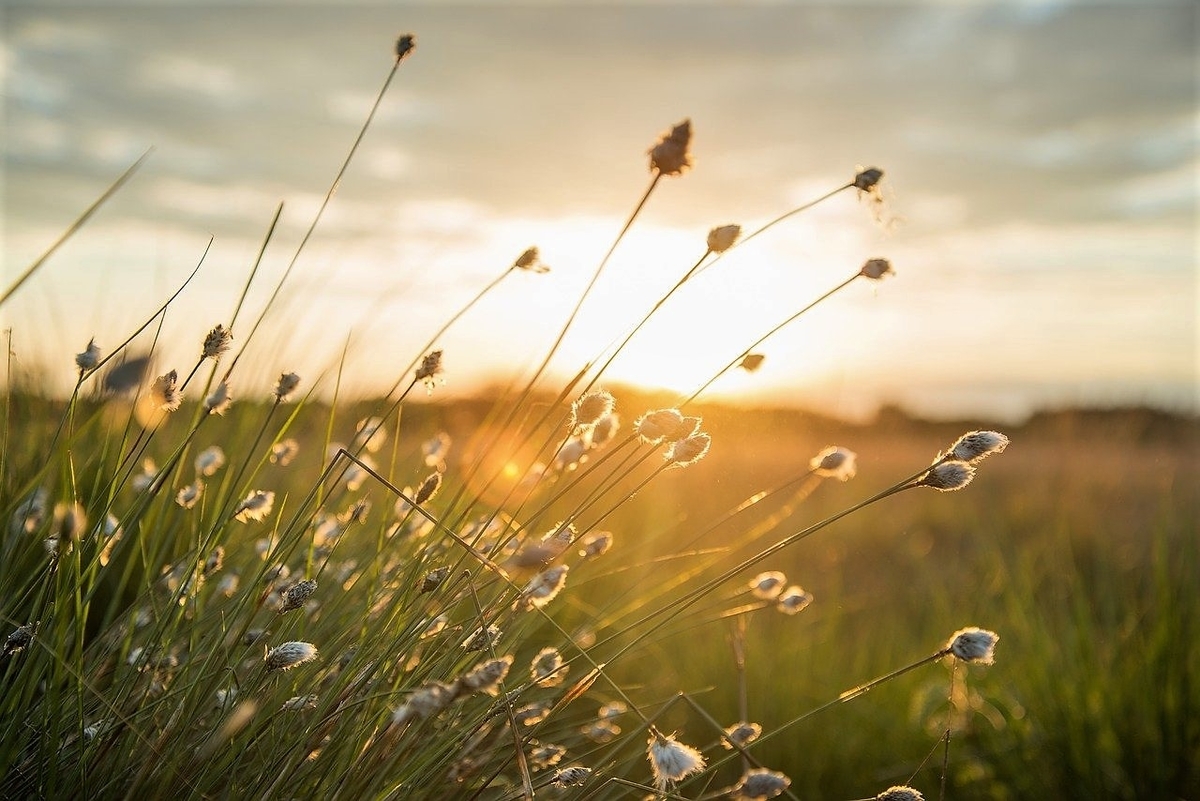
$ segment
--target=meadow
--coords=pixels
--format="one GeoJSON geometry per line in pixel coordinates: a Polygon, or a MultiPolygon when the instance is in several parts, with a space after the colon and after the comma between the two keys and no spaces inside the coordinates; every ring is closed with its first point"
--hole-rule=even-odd
{"type": "MultiPolygon", "coordinates": [[[[0,665],[0,798],[805,798],[846,799],[1195,798],[1200,796],[1200,617],[1195,533],[1200,514],[1198,421],[1144,409],[1046,411],[1015,427],[982,420],[928,423],[888,408],[867,424],[796,411],[706,404],[702,388],[683,398],[604,382],[611,344],[565,381],[540,368],[468,401],[441,402],[442,334],[471,310],[472,300],[398,370],[393,391],[378,399],[322,399],[305,376],[257,374],[238,360],[274,301],[257,318],[236,299],[230,320],[195,331],[196,361],[169,371],[154,364],[154,330],[173,297],[116,347],[84,342],[58,366],[79,378],[70,397],[56,397],[37,376],[7,373],[0,458],[0,618],[7,627],[0,665]]],[[[651,183],[608,252],[616,249],[658,183],[689,170],[690,122],[671,126],[649,150],[651,183]]],[[[760,344],[850,282],[887,279],[891,265],[873,258],[720,369],[753,371],[760,344]]],[[[680,286],[731,249],[808,207],[798,207],[752,233],[717,227],[680,286]]],[[[883,171],[859,167],[815,204],[843,193],[872,200],[883,171]]],[[[4,292],[3,304],[52,260],[55,245],[4,292]]],[[[501,274],[542,269],[533,247],[501,274]]],[[[63,236],[85,235],[89,211],[63,236]]],[[[350,166],[361,132],[325,198],[350,166]]],[[[605,269],[604,255],[575,312],[605,269]]],[[[395,69],[413,48],[399,39],[395,69]]]]}

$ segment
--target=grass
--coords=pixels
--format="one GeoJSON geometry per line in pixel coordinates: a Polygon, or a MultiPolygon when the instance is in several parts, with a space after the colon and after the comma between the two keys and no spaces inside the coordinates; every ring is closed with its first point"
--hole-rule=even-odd
{"type": "MultiPolygon", "coordinates": [[[[155,329],[175,296],[108,356],[84,350],[72,396],[49,397],[42,382],[8,374],[0,466],[0,617],[10,627],[0,664],[0,797],[325,798],[746,797],[755,780],[771,786],[757,797],[918,798],[884,788],[908,784],[932,798],[1196,798],[1199,727],[1196,522],[1199,517],[1196,421],[1140,412],[1042,415],[1013,432],[1015,446],[986,462],[962,491],[936,492],[930,484],[969,477],[976,454],[951,455],[959,435],[984,421],[937,425],[885,414],[871,427],[786,411],[706,406],[703,390],[812,305],[775,326],[691,395],[663,399],[602,385],[614,344],[596,343],[596,357],[565,383],[546,372],[556,344],[534,372],[476,402],[438,403],[442,335],[510,272],[541,268],[532,249],[482,289],[399,372],[387,398],[321,402],[308,384],[249,373],[237,350],[211,349],[173,377],[129,376],[132,347],[153,349],[155,329]],[[748,588],[767,569],[787,574],[777,591],[814,597],[793,615],[748,588]],[[971,625],[1000,633],[995,665],[985,656],[947,647],[955,631],[971,625]],[[831,441],[857,452],[857,477],[841,483],[812,461],[831,441]],[[757,739],[731,742],[723,730],[742,720],[761,726],[757,739]],[[226,380],[235,388],[230,409],[211,394],[226,380]],[[196,458],[214,445],[224,461],[207,469],[196,458]],[[277,449],[293,439],[300,450],[286,465],[277,449]]],[[[594,272],[589,291],[660,181],[685,172],[690,126],[679,124],[651,149],[651,182],[594,272]]],[[[241,316],[253,269],[226,325],[253,340],[319,223],[320,211],[255,322],[241,316]]],[[[679,284],[714,266],[731,243],[714,235],[679,284]]],[[[871,262],[814,303],[834,302],[845,285],[884,277],[886,263],[871,262]]],[[[868,169],[817,201],[831,202],[846,189],[871,192],[880,175],[868,169]]],[[[371,121],[366,120],[325,198],[329,203],[371,121]]],[[[5,302],[49,260],[42,258],[3,294],[5,302]]],[[[409,49],[402,45],[380,100],[409,49]]],[[[637,347],[636,326],[615,347],[637,347]]],[[[757,237],[810,203],[747,235],[757,237]]]]}

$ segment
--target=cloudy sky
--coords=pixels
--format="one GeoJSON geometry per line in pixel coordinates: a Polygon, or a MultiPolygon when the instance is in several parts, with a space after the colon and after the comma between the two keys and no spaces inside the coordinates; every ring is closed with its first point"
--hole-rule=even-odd
{"type": "Polygon", "coordinates": [[[281,369],[331,382],[344,353],[343,385],[361,393],[388,387],[438,327],[530,245],[538,245],[550,274],[511,274],[444,337],[449,395],[515,375],[540,360],[608,246],[649,183],[646,150],[673,122],[693,120],[695,169],[660,183],[598,284],[553,365],[570,374],[628,329],[701,256],[709,227],[734,222],[751,229],[850,180],[861,165],[887,171],[882,209],[845,191],[737,249],[674,297],[610,367],[609,378],[691,390],[773,326],[875,257],[890,258],[898,275],[880,283],[856,282],[762,344],[763,369],[718,380],[712,395],[801,404],[856,416],[890,400],[933,414],[1017,415],[1045,405],[1137,403],[1197,409],[1197,6],[1192,3],[970,3],[626,4],[60,3],[3,1],[3,271],[6,287],[147,147],[155,151],[135,177],[0,310],[19,368],[46,366],[69,389],[73,356],[94,336],[102,348],[117,344],[169,295],[212,245],[199,274],[164,321],[157,350],[160,365],[189,369],[204,332],[230,316],[278,203],[285,209],[234,335],[245,329],[286,267],[388,74],[395,35],[412,31],[419,46],[402,65],[333,202],[235,379],[242,393],[264,391],[281,369]]]}

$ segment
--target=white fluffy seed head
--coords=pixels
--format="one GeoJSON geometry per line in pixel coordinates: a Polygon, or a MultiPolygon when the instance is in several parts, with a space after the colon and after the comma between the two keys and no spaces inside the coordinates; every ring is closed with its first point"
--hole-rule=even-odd
{"type": "Polygon", "coordinates": [[[698,433],[675,442],[667,452],[666,459],[672,466],[684,467],[694,464],[704,457],[708,452],[711,442],[710,436],[705,433],[698,433]]]}
{"type": "Polygon", "coordinates": [[[260,521],[269,515],[272,509],[275,495],[272,491],[255,490],[249,493],[246,498],[241,501],[235,509],[234,517],[242,522],[253,521],[260,521]]]}
{"type": "Polygon", "coordinates": [[[230,349],[233,337],[231,331],[227,329],[221,324],[217,324],[206,336],[202,348],[202,358],[209,359],[217,359],[230,349]]]}
{"type": "Polygon", "coordinates": [[[972,431],[961,436],[951,447],[948,452],[948,456],[952,459],[969,463],[975,463],[991,455],[1003,452],[1011,440],[1005,435],[994,431],[972,431]]]}
{"type": "Polygon", "coordinates": [[[777,609],[781,612],[788,615],[794,615],[806,608],[813,601],[813,596],[797,585],[793,585],[782,592],[775,600],[777,609]]]}
{"type": "Polygon", "coordinates": [[[299,385],[301,378],[293,372],[281,373],[273,391],[277,401],[281,402],[293,393],[299,385]]]}
{"type": "Polygon", "coordinates": [[[85,350],[75,356],[75,363],[82,375],[93,370],[98,366],[101,356],[101,349],[96,345],[94,337],[89,342],[85,350]]]}
{"type": "Polygon", "coordinates": [[[784,793],[791,784],[790,778],[783,773],[763,768],[755,768],[749,770],[745,773],[732,793],[732,797],[736,799],[767,799],[774,798],[784,793]]]}
{"type": "Polygon", "coordinates": [[[705,769],[705,759],[699,751],[676,740],[673,735],[669,736],[652,729],[648,744],[647,754],[651,767],[655,784],[660,791],[665,791],[678,782],[705,769]]]}
{"type": "Polygon", "coordinates": [[[318,654],[316,647],[310,643],[298,641],[291,641],[282,644],[268,651],[265,658],[265,666],[268,671],[288,670],[296,666],[316,659],[318,654]]]}
{"type": "Polygon", "coordinates": [[[954,633],[945,647],[957,658],[965,662],[989,665],[994,664],[994,650],[999,638],[996,633],[975,627],[968,627],[954,633]]]}
{"type": "Polygon", "coordinates": [[[837,446],[828,446],[810,460],[810,467],[816,475],[835,478],[845,482],[856,475],[856,453],[848,449],[837,446]]]}
{"type": "Polygon", "coordinates": [[[595,390],[585,394],[573,402],[571,416],[571,428],[578,426],[592,426],[602,418],[611,413],[615,404],[615,398],[606,390],[595,390]]]}
{"type": "Polygon", "coordinates": [[[472,691],[485,693],[494,696],[499,694],[499,685],[507,676],[514,659],[512,655],[506,655],[499,658],[487,660],[476,665],[461,678],[463,686],[472,691]]]}
{"type": "Polygon", "coordinates": [[[552,782],[557,788],[563,788],[580,785],[591,775],[592,769],[581,766],[576,765],[564,767],[555,772],[552,782]]]}
{"type": "Polygon", "coordinates": [[[743,747],[757,739],[761,734],[762,729],[760,724],[742,721],[725,728],[725,741],[723,745],[731,751],[734,745],[743,747]]]}
{"type": "Polygon", "coordinates": [[[971,482],[975,473],[975,468],[966,462],[954,461],[944,461],[936,464],[916,483],[920,486],[927,486],[942,492],[954,491],[962,488],[971,482]]]}
{"type": "Polygon", "coordinates": [[[766,600],[773,600],[778,597],[786,583],[786,575],[779,571],[765,571],[754,577],[748,584],[751,591],[756,597],[766,600]]]}

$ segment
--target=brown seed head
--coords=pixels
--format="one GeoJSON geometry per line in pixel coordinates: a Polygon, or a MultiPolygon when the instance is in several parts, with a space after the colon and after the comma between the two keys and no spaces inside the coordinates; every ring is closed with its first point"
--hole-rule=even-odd
{"type": "Polygon", "coordinates": [[[690,119],[686,119],[669,130],[649,151],[651,168],[663,175],[680,175],[694,164],[689,150],[692,134],[690,119]]]}

